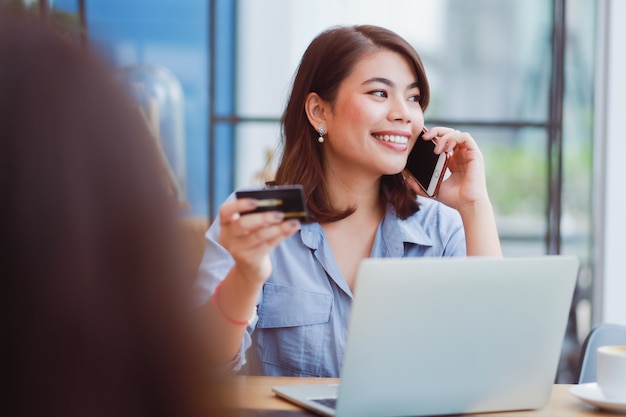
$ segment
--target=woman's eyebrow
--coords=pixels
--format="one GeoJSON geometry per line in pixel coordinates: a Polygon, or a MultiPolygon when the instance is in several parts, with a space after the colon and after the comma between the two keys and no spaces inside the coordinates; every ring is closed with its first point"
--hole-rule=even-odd
{"type": "MultiPolygon", "coordinates": [[[[381,83],[391,87],[395,85],[392,81],[386,78],[382,77],[373,77],[363,82],[362,85],[365,85],[373,83],[381,83]]],[[[412,83],[407,86],[407,90],[409,90],[415,88],[419,88],[419,84],[416,80],[416,82],[412,83]]]]}
{"type": "Polygon", "coordinates": [[[409,84],[407,88],[408,89],[418,88],[419,90],[419,82],[416,81],[416,82],[409,84]]]}
{"type": "Polygon", "coordinates": [[[381,83],[389,86],[393,86],[394,84],[391,80],[381,77],[373,77],[363,82],[362,85],[365,85],[375,83],[381,83]]]}

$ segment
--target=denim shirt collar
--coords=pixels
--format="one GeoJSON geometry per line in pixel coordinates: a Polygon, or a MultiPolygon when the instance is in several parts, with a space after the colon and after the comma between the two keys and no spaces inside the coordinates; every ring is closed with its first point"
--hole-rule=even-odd
{"type": "MultiPolygon", "coordinates": [[[[424,229],[423,225],[417,221],[411,221],[416,214],[404,220],[398,218],[396,214],[395,209],[392,205],[388,205],[386,213],[378,227],[374,244],[372,248],[371,257],[402,257],[404,254],[404,248],[405,244],[409,244],[427,246],[433,246],[432,241],[424,229]]],[[[319,223],[309,223],[307,224],[302,224],[300,236],[303,244],[316,252],[322,244],[326,239],[322,228],[319,223]]]]}

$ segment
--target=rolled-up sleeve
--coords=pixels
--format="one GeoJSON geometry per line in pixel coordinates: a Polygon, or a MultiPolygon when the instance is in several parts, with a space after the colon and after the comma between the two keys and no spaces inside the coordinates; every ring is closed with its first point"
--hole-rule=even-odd
{"type": "MultiPolygon", "coordinates": [[[[196,284],[198,305],[202,305],[208,302],[216,287],[226,276],[234,264],[234,260],[228,251],[218,243],[219,229],[219,218],[217,218],[210,227],[205,235],[206,245],[203,257],[198,272],[198,278],[196,284]]],[[[249,325],[241,344],[239,351],[232,360],[217,367],[217,371],[221,373],[238,372],[246,362],[245,354],[247,350],[251,345],[251,333],[255,326],[258,319],[256,316],[249,325]]]]}

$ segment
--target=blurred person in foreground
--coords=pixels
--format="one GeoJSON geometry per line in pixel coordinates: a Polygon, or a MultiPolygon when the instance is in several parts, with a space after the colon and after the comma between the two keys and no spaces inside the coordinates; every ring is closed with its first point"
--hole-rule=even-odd
{"type": "Polygon", "coordinates": [[[155,143],[140,115],[103,61],[58,35],[49,25],[0,9],[0,188],[3,194],[0,209],[2,335],[0,375],[4,381],[0,410],[2,416],[184,416],[211,415],[215,409],[216,377],[208,374],[202,353],[205,337],[196,327],[195,310],[190,301],[194,270],[185,270],[180,253],[180,231],[175,202],[166,189],[155,143]]]}

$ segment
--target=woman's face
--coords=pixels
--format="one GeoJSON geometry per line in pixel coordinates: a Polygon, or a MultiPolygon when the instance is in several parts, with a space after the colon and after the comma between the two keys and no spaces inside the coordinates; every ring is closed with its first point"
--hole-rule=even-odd
{"type": "Polygon", "coordinates": [[[351,73],[340,85],[337,97],[327,120],[327,137],[323,145],[327,165],[333,172],[351,175],[370,175],[378,177],[382,175],[396,174],[402,171],[406,164],[408,153],[423,127],[423,113],[418,101],[420,93],[416,74],[407,60],[400,54],[387,50],[381,50],[374,53],[366,55],[357,62],[351,73]]]}

